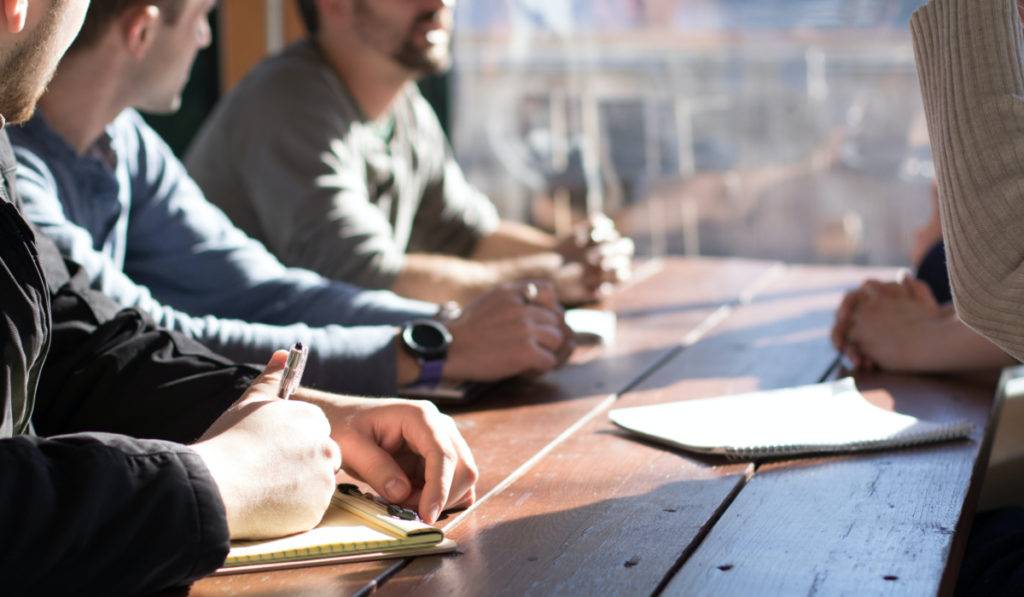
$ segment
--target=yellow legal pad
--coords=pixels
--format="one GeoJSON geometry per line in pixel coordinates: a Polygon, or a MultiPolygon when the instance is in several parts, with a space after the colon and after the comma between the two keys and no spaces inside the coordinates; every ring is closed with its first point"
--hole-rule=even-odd
{"type": "Polygon", "coordinates": [[[332,496],[332,502],[321,523],[308,532],[272,540],[233,542],[225,563],[217,574],[329,564],[378,559],[404,557],[453,551],[457,547],[454,541],[445,538],[441,530],[417,520],[406,520],[389,513],[388,507],[366,496],[338,491],[332,496]]]}

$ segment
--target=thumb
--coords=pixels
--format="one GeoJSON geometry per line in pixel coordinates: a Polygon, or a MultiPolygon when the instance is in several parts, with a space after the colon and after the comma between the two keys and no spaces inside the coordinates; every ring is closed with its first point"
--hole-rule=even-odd
{"type": "Polygon", "coordinates": [[[274,352],[270,360],[262,372],[252,384],[251,388],[264,392],[269,392],[275,396],[288,358],[288,352],[284,350],[279,350],[274,352]]]}

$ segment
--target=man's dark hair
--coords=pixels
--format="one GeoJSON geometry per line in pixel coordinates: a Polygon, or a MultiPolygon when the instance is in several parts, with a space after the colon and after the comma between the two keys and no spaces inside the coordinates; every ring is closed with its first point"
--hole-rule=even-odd
{"type": "Polygon", "coordinates": [[[163,20],[168,23],[174,24],[180,16],[184,0],[101,0],[91,2],[81,30],[71,47],[70,52],[86,48],[96,43],[106,32],[108,28],[114,21],[128,10],[147,5],[155,5],[160,9],[163,20]]]}
{"type": "Polygon", "coordinates": [[[296,0],[298,9],[307,30],[310,35],[316,34],[319,28],[319,17],[316,5],[315,0],[296,0]]]}

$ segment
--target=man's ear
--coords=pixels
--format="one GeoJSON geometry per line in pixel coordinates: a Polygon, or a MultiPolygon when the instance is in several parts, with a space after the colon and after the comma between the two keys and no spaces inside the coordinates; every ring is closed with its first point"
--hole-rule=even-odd
{"type": "Polygon", "coordinates": [[[13,34],[20,33],[24,28],[27,20],[28,0],[3,0],[3,6],[4,16],[8,32],[13,34]]]}
{"type": "Polygon", "coordinates": [[[128,51],[137,59],[143,58],[152,46],[161,17],[160,9],[155,5],[147,4],[127,11],[119,20],[119,32],[128,51]]]}

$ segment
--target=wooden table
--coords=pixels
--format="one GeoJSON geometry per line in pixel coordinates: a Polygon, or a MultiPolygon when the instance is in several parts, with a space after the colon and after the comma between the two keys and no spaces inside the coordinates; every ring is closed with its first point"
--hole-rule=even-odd
{"type": "Polygon", "coordinates": [[[607,419],[608,409],[817,382],[836,375],[836,355],[826,339],[841,293],[870,275],[893,278],[894,271],[841,267],[814,267],[729,259],[671,259],[643,266],[634,282],[607,302],[620,318],[616,345],[578,350],[571,365],[538,381],[507,383],[472,406],[451,412],[475,453],[482,474],[475,506],[442,521],[461,549],[454,555],[208,578],[190,588],[193,596],[234,594],[314,596],[378,592],[385,595],[578,594],[760,595],[765,594],[933,594],[950,592],[969,529],[990,444],[995,410],[994,381],[884,375],[861,376],[857,383],[876,404],[936,421],[970,419],[976,428],[970,440],[905,450],[759,463],[700,458],[632,439],[614,428],[607,419]]]}

